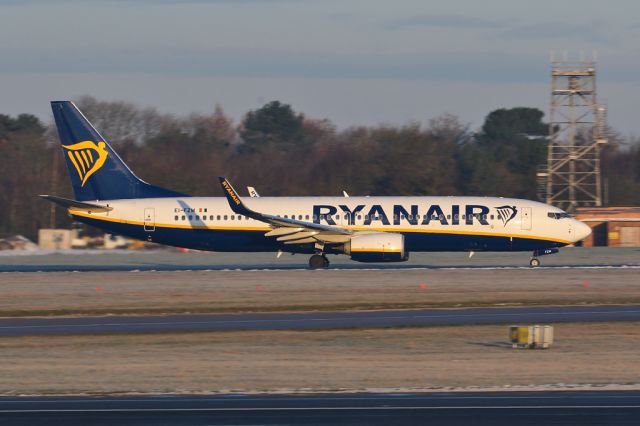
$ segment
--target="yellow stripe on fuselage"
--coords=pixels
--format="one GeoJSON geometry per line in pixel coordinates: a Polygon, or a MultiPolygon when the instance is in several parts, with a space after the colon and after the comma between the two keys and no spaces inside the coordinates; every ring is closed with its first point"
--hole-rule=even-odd
{"type": "MultiPolygon", "coordinates": [[[[471,235],[493,237],[498,237],[515,238],[556,242],[567,245],[572,243],[571,241],[555,238],[518,234],[494,233],[475,231],[453,230],[420,229],[402,228],[383,228],[361,227],[345,227],[345,229],[356,231],[373,231],[386,232],[409,233],[426,233],[437,234],[460,235],[471,235]]],[[[220,226],[200,225],[190,225],[168,224],[154,223],[153,226],[161,228],[178,229],[191,229],[237,231],[262,231],[267,232],[274,229],[268,226],[260,227],[220,226]]],[[[118,219],[101,216],[92,215],[87,213],[69,209],[68,211],[71,215],[109,222],[144,226],[145,222],[122,219],[118,219]]],[[[147,222],[147,227],[151,224],[147,222]]]]}

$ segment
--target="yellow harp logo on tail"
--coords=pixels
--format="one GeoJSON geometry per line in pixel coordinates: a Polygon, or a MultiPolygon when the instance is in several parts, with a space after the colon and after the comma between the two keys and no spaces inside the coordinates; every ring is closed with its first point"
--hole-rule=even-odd
{"type": "Polygon", "coordinates": [[[89,177],[99,170],[104,164],[108,155],[105,142],[101,141],[97,143],[90,141],[84,141],[71,145],[63,145],[69,159],[77,171],[81,184],[81,188],[85,184],[89,177]]]}

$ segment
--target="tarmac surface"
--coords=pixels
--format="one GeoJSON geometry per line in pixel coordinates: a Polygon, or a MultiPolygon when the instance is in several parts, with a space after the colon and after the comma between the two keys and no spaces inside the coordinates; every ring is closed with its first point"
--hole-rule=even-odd
{"type": "Polygon", "coordinates": [[[51,425],[193,425],[418,425],[634,425],[640,424],[640,392],[634,391],[586,391],[582,392],[512,392],[450,393],[271,395],[182,396],[102,397],[0,397],[0,421],[3,426],[44,424],[51,425]]]}
{"type": "Polygon", "coordinates": [[[418,326],[529,323],[617,321],[640,321],[640,305],[606,306],[562,306],[558,307],[486,308],[409,310],[392,311],[328,312],[265,314],[219,314],[74,317],[32,318],[0,318],[0,337],[47,335],[106,334],[121,333],[178,332],[258,330],[305,330],[418,326]]]}

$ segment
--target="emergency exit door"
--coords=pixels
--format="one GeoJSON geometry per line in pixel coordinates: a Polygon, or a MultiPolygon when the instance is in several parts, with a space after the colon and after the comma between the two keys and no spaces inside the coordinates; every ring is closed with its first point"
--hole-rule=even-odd
{"type": "Polygon", "coordinates": [[[530,207],[523,207],[521,211],[521,229],[524,230],[531,230],[532,226],[532,208],[530,207]]]}
{"type": "Polygon", "coordinates": [[[155,231],[155,209],[153,208],[145,208],[144,211],[144,230],[148,232],[152,232],[155,231]]]}

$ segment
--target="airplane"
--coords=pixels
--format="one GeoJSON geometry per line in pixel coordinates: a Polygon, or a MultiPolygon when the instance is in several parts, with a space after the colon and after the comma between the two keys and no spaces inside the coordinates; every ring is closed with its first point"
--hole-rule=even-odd
{"type": "Polygon", "coordinates": [[[64,207],[73,219],[115,234],[177,247],[224,252],[284,252],[310,254],[309,265],[311,269],[328,268],[328,254],[343,254],[358,262],[399,262],[407,260],[410,252],[456,251],[472,253],[482,251],[531,251],[530,267],[540,266],[539,256],[557,253],[559,248],[581,241],[591,233],[590,227],[558,208],[535,201],[496,197],[445,196],[253,197],[243,200],[227,178],[219,178],[225,197],[195,197],[149,184],[138,178],[72,102],[54,100],[51,104],[74,193],[74,200],[46,194],[41,197],[64,207]]]}

